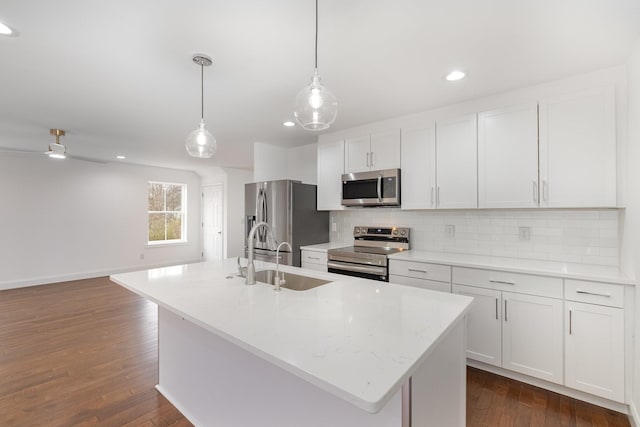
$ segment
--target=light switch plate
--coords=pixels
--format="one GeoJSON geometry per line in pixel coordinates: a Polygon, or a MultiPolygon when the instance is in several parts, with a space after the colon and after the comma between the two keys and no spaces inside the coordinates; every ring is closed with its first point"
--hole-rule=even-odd
{"type": "Polygon", "coordinates": [[[519,227],[519,240],[522,241],[528,241],[530,240],[531,232],[531,227],[519,227]]]}
{"type": "Polygon", "coordinates": [[[332,231],[335,232],[337,231],[337,224],[336,222],[332,222],[332,231]]]}

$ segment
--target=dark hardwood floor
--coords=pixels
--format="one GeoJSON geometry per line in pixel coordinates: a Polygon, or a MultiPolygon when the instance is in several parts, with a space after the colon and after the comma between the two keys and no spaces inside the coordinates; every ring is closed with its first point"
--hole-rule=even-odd
{"type": "MultiPolygon", "coordinates": [[[[157,382],[157,311],[155,305],[111,282],[105,277],[0,292],[0,427],[61,426],[188,426],[192,425],[153,387],[157,382]]],[[[476,369],[468,368],[467,426],[629,426],[627,416],[476,369]]]]}

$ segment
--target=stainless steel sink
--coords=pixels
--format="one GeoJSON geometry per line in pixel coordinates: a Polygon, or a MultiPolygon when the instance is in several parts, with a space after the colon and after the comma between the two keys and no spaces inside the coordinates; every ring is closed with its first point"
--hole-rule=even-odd
{"type": "MultiPolygon", "coordinates": [[[[329,283],[331,281],[280,271],[280,279],[284,275],[285,284],[281,284],[281,287],[298,291],[303,291],[329,283]]],[[[256,281],[274,285],[274,281],[276,276],[276,270],[262,270],[255,273],[256,281]]]]}

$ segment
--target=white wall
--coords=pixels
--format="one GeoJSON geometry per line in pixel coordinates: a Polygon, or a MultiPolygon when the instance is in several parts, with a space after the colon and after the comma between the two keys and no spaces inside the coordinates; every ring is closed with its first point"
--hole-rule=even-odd
{"type": "Polygon", "coordinates": [[[227,243],[225,257],[229,257],[244,256],[244,186],[246,183],[253,182],[253,173],[249,170],[229,168],[224,168],[227,175],[227,179],[225,191],[226,217],[225,223],[227,224],[226,229],[227,243]]]}
{"type": "Polygon", "coordinates": [[[254,167],[253,182],[287,179],[298,180],[304,183],[313,184],[317,184],[317,144],[309,144],[304,146],[288,148],[262,143],[254,143],[254,167]]]}
{"type": "Polygon", "coordinates": [[[288,157],[286,148],[269,144],[261,143],[254,143],[253,182],[288,179],[288,157]]]}
{"type": "Polygon", "coordinates": [[[0,232],[2,243],[0,247],[0,289],[54,282],[109,274],[115,272],[164,265],[198,261],[201,253],[200,228],[200,178],[192,172],[112,163],[104,164],[69,159],[58,161],[41,156],[0,153],[0,232]],[[147,248],[147,184],[148,180],[187,183],[187,244],[147,248]]]}
{"type": "MultiPolygon", "coordinates": [[[[640,38],[627,64],[628,106],[628,142],[625,159],[627,163],[626,171],[627,175],[626,179],[627,185],[625,198],[626,210],[622,219],[621,269],[636,280],[640,278],[640,125],[640,38]]],[[[638,336],[640,332],[640,289],[636,287],[635,304],[636,309],[635,324],[634,369],[632,379],[633,383],[632,410],[634,414],[636,423],[640,423],[640,376],[640,340],[638,336]]]]}

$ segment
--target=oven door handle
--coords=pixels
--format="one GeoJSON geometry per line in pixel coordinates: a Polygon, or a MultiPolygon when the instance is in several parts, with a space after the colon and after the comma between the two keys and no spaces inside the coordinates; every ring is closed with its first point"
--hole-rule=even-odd
{"type": "Polygon", "coordinates": [[[328,268],[332,269],[350,271],[355,272],[372,274],[381,275],[386,275],[386,269],[382,267],[367,266],[341,263],[337,262],[333,262],[329,261],[327,264],[328,268]]]}

